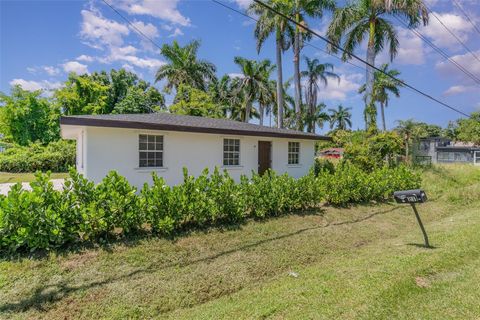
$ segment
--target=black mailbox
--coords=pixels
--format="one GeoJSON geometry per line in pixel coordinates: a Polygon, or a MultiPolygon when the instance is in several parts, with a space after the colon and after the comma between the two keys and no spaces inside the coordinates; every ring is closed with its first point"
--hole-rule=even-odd
{"type": "Polygon", "coordinates": [[[394,192],[394,198],[397,203],[406,204],[410,204],[413,210],[424,237],[425,245],[426,248],[431,248],[429,243],[428,236],[422,222],[419,214],[416,208],[416,203],[423,203],[427,201],[427,197],[425,192],[419,188],[414,190],[408,190],[398,191],[394,192]]]}
{"type": "Polygon", "coordinates": [[[414,189],[416,190],[408,190],[398,191],[394,192],[394,198],[397,203],[405,203],[409,204],[414,203],[423,203],[427,201],[427,197],[425,192],[423,190],[419,189],[414,189]]]}

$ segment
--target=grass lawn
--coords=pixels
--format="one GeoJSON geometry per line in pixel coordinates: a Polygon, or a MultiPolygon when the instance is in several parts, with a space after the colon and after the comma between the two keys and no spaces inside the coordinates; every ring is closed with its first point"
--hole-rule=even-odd
{"type": "MultiPolygon", "coordinates": [[[[29,182],[34,181],[35,177],[33,173],[18,173],[0,172],[0,183],[10,183],[25,182],[29,182]]],[[[64,179],[64,178],[68,177],[68,173],[51,173],[51,179],[64,179]]]]}
{"type": "Polygon", "coordinates": [[[316,212],[281,217],[261,222],[250,222],[237,227],[197,232],[172,240],[154,238],[133,240],[99,248],[79,249],[75,252],[51,253],[47,256],[0,260],[0,318],[89,319],[95,318],[240,319],[477,319],[480,313],[480,167],[450,166],[425,171],[424,184],[431,201],[418,207],[434,249],[420,247],[423,239],[410,207],[391,204],[354,206],[349,208],[324,207],[316,212]]]}

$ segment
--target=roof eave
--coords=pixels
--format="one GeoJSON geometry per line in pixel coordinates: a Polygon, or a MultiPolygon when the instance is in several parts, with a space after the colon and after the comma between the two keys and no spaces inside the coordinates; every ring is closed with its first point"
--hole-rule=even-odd
{"type": "Polygon", "coordinates": [[[297,133],[291,133],[260,132],[254,131],[229,129],[187,126],[166,124],[150,123],[146,122],[130,121],[103,119],[96,119],[65,116],[60,118],[60,125],[92,126],[99,127],[124,128],[135,129],[160,130],[183,132],[192,132],[216,134],[224,134],[250,136],[272,137],[298,139],[331,141],[330,137],[297,133]]]}

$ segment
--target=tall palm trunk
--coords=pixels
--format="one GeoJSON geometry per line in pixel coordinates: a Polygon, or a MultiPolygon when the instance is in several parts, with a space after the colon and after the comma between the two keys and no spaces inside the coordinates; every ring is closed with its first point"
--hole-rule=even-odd
{"type": "Polygon", "coordinates": [[[366,59],[369,65],[366,66],[366,109],[369,111],[365,113],[366,120],[366,130],[368,130],[371,126],[375,125],[376,128],[376,123],[373,123],[372,118],[373,118],[371,113],[376,112],[376,110],[372,103],[374,103],[373,98],[374,72],[373,66],[375,65],[375,51],[374,47],[375,43],[374,41],[375,33],[375,24],[372,20],[370,23],[370,31],[366,59]]]}
{"type": "Polygon", "coordinates": [[[264,108],[263,104],[260,103],[259,106],[259,111],[260,117],[259,122],[261,126],[263,126],[264,118],[264,108]]]}
{"type": "Polygon", "coordinates": [[[383,126],[383,130],[385,133],[386,129],[385,113],[384,111],[384,102],[380,102],[381,112],[382,122],[383,126]]]}
{"type": "MultiPolygon", "coordinates": [[[[294,96],[295,102],[296,124],[298,130],[301,130],[301,93],[300,68],[300,30],[298,26],[295,27],[294,44],[293,48],[294,52],[293,62],[294,64],[294,76],[295,92],[294,96]]],[[[297,12],[296,18],[297,23],[299,23],[299,15],[297,12]]],[[[298,3],[296,6],[298,7],[298,3]]]]}
{"type": "Polygon", "coordinates": [[[283,111],[284,105],[283,86],[282,53],[283,50],[281,33],[278,27],[276,33],[276,51],[277,73],[277,128],[283,128],[283,111]]]}
{"type": "Polygon", "coordinates": [[[244,122],[248,123],[250,118],[250,111],[252,106],[252,102],[250,97],[248,97],[246,103],[245,108],[245,117],[244,122]]]}
{"type": "Polygon", "coordinates": [[[409,158],[409,145],[410,137],[408,134],[406,137],[406,143],[405,147],[406,153],[406,160],[405,158],[406,163],[410,163],[409,158]]]}

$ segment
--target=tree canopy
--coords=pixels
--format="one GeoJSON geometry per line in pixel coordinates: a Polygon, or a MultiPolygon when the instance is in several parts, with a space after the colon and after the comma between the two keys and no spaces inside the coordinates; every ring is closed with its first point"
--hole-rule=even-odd
{"type": "Polygon", "coordinates": [[[148,113],[160,110],[165,107],[164,98],[162,94],[148,83],[138,78],[137,74],[122,69],[118,70],[112,70],[108,73],[104,71],[81,75],[71,73],[65,83],[65,86],[57,90],[54,95],[56,101],[66,115],[93,114],[126,113],[148,113]]]}
{"type": "Polygon", "coordinates": [[[225,116],[222,108],[219,104],[215,103],[212,97],[209,93],[203,91],[186,85],[180,85],[177,92],[174,104],[170,106],[170,112],[175,114],[197,116],[215,118],[221,118],[225,116]]]}
{"type": "Polygon", "coordinates": [[[5,140],[21,145],[28,145],[29,143],[38,141],[44,144],[46,144],[59,138],[59,126],[58,121],[60,113],[59,109],[52,106],[48,99],[41,96],[42,91],[35,91],[31,92],[23,89],[19,86],[12,87],[10,96],[0,93],[0,103],[2,107],[0,109],[0,130],[5,140]]]}

